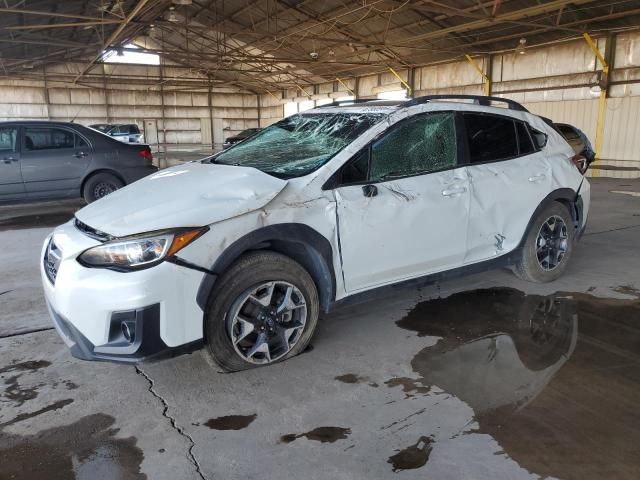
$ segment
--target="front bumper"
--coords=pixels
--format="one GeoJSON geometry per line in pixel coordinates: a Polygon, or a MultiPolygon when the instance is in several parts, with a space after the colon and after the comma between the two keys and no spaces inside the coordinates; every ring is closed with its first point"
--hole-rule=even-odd
{"type": "MultiPolygon", "coordinates": [[[[49,313],[56,330],[70,350],[73,357],[85,360],[112,361],[128,363],[133,363],[154,358],[168,356],[174,353],[180,353],[186,350],[185,346],[174,348],[168,347],[160,337],[160,306],[157,304],[144,308],[112,315],[110,326],[110,337],[107,344],[96,346],[68,321],[52,309],[51,305],[47,302],[49,313]],[[131,342],[124,338],[121,325],[125,321],[133,334],[133,338],[131,342]]],[[[199,348],[199,342],[194,342],[188,347],[199,348]]]]}
{"type": "Polygon", "coordinates": [[[119,272],[103,269],[82,267],[76,259],[79,254],[100,242],[84,235],[70,222],[60,227],[45,241],[40,264],[42,283],[50,315],[57,330],[75,357],[90,360],[105,360],[133,362],[198,346],[203,337],[203,312],[196,302],[196,295],[204,273],[166,262],[148,269],[130,272],[119,272]],[[52,238],[55,245],[55,267],[52,272],[48,246],[52,238]],[[133,334],[126,338],[123,323],[133,334]]]}

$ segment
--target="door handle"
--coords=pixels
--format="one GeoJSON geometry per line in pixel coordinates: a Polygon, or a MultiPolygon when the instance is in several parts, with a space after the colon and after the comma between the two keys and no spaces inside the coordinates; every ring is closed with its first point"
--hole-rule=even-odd
{"type": "Polygon", "coordinates": [[[88,156],[88,154],[84,152],[80,151],[82,152],[78,152],[73,155],[76,158],[82,158],[88,156]]]}
{"type": "Polygon", "coordinates": [[[445,196],[450,197],[454,196],[459,195],[466,192],[467,191],[466,187],[461,186],[459,187],[453,187],[442,191],[442,195],[445,196]]]}
{"type": "Polygon", "coordinates": [[[543,174],[538,174],[528,178],[528,181],[531,182],[539,182],[545,179],[547,175],[543,174]]]}
{"type": "Polygon", "coordinates": [[[373,197],[378,195],[378,190],[376,186],[374,185],[368,184],[370,185],[364,185],[362,188],[363,193],[365,197],[373,197]]]}

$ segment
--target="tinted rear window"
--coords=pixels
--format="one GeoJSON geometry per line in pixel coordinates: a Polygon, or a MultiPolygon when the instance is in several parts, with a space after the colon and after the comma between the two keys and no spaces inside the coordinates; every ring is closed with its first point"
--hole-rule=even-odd
{"type": "Polygon", "coordinates": [[[470,158],[471,163],[479,163],[500,160],[513,157],[518,155],[518,147],[516,138],[515,123],[511,118],[494,115],[485,115],[481,114],[465,113],[464,120],[468,139],[470,158]]]}

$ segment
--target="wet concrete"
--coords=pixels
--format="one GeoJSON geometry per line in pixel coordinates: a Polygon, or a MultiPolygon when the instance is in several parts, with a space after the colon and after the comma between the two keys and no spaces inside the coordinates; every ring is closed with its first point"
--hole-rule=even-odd
{"type": "Polygon", "coordinates": [[[257,415],[253,414],[254,415],[234,415],[224,416],[210,419],[204,424],[208,427],[215,430],[240,430],[247,427],[256,419],[257,415]]]}
{"type": "Polygon", "coordinates": [[[299,434],[289,434],[281,436],[281,443],[290,443],[298,439],[303,437],[309,440],[325,443],[333,443],[339,440],[345,439],[352,433],[350,428],[330,426],[324,426],[315,428],[307,432],[299,434]]]}
{"type": "Polygon", "coordinates": [[[411,469],[415,469],[423,467],[427,462],[432,449],[432,439],[428,437],[421,437],[415,444],[401,450],[397,453],[389,458],[388,461],[392,466],[394,472],[411,469]]]}
{"type": "Polygon", "coordinates": [[[139,471],[144,455],[141,449],[136,446],[136,437],[122,438],[113,437],[119,431],[113,427],[114,417],[101,414],[96,414],[82,418],[71,424],[41,431],[33,435],[14,435],[0,432],[0,457],[2,461],[0,478],[15,479],[45,480],[142,479],[148,478],[139,471]]]}
{"type": "Polygon", "coordinates": [[[488,433],[500,443],[506,453],[526,469],[539,475],[569,479],[596,478],[640,478],[640,411],[637,407],[640,397],[640,355],[640,300],[605,299],[582,293],[560,293],[547,296],[531,295],[509,288],[493,288],[458,293],[448,297],[419,303],[397,325],[423,336],[440,336],[437,345],[420,350],[410,362],[422,385],[435,385],[465,402],[473,408],[478,426],[475,432],[488,433]]]}

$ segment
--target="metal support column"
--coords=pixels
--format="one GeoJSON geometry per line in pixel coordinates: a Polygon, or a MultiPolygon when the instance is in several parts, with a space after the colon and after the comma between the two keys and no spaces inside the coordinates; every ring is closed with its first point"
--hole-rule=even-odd
{"type": "Polygon", "coordinates": [[[483,78],[484,90],[485,95],[489,97],[491,90],[491,84],[490,79],[480,66],[478,66],[470,55],[465,54],[466,59],[483,78]]]}
{"type": "Polygon", "coordinates": [[[592,176],[596,177],[599,176],[599,170],[595,164],[600,160],[604,130],[604,118],[606,110],[606,102],[608,86],[609,65],[598,49],[596,44],[589,34],[585,32],[583,35],[586,42],[589,46],[602,67],[602,74],[599,82],[600,90],[597,122],[595,144],[595,158],[592,169],[592,176]]]}

